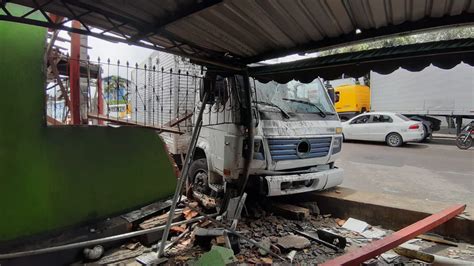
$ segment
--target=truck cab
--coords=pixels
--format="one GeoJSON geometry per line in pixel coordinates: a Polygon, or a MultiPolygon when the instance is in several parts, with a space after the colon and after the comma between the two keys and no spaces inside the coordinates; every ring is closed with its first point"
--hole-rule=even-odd
{"type": "MultiPolygon", "coordinates": [[[[343,170],[336,167],[335,162],[342,149],[342,127],[338,116],[322,82],[318,78],[306,84],[294,80],[284,84],[274,82],[262,83],[250,78],[251,102],[246,101],[244,78],[240,75],[221,76],[217,75],[209,80],[212,93],[203,113],[201,130],[187,180],[194,192],[216,195],[222,195],[226,185],[237,182],[242,176],[245,162],[244,155],[249,147],[253,144],[253,156],[250,161],[249,176],[250,187],[267,196],[275,196],[327,189],[341,184],[343,179],[343,170]],[[243,112],[251,110],[254,135],[253,143],[248,143],[248,129],[243,126],[248,118],[243,112]]],[[[198,113],[200,107],[196,107],[195,113],[198,113]]],[[[202,94],[198,102],[202,100],[202,94]]]]}

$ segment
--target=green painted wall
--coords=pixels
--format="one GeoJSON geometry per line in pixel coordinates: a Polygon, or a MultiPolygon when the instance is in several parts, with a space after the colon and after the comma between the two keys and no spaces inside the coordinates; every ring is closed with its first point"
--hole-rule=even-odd
{"type": "MultiPolygon", "coordinates": [[[[45,47],[46,29],[0,21],[0,225],[0,242],[68,226],[118,213],[171,195],[174,191],[176,183],[176,177],[162,142],[154,132],[146,129],[93,127],[79,127],[47,128],[44,123],[44,97],[45,80],[43,58],[45,47]]],[[[20,12],[24,7],[9,5],[11,11],[20,12]]]]}

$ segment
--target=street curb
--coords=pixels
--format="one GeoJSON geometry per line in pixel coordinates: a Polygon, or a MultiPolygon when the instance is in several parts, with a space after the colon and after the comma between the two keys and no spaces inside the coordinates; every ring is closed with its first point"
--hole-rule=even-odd
{"type": "MultiPolygon", "coordinates": [[[[307,193],[302,200],[313,200],[317,202],[322,214],[330,214],[334,217],[345,219],[350,217],[363,220],[372,225],[379,225],[387,229],[398,230],[418,221],[428,216],[452,205],[444,202],[437,202],[383,194],[363,192],[341,187],[329,191],[318,193],[307,193]]],[[[474,221],[472,217],[463,215],[450,220],[431,231],[441,235],[470,243],[474,243],[474,221]]],[[[467,206],[466,213],[470,215],[474,214],[473,206],[467,206]]]]}

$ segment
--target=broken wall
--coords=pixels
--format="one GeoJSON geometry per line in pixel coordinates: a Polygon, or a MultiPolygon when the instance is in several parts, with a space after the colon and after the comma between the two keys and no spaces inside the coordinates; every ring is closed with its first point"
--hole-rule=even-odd
{"type": "MultiPolygon", "coordinates": [[[[174,194],[176,182],[175,172],[162,142],[153,130],[135,128],[118,128],[81,126],[75,127],[46,127],[45,118],[45,76],[44,53],[46,45],[46,29],[7,22],[0,22],[0,93],[2,100],[0,106],[0,242],[70,226],[119,213],[174,194]]],[[[9,11],[14,12],[25,13],[25,8],[9,4],[9,11]]]]}

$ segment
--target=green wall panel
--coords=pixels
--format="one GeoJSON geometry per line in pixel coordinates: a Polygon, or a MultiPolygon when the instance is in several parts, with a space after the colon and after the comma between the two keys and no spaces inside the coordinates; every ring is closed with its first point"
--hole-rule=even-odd
{"type": "MultiPolygon", "coordinates": [[[[0,21],[0,93],[1,97],[0,110],[0,242],[69,226],[119,213],[171,195],[175,191],[176,177],[163,143],[156,133],[150,130],[135,128],[85,127],[71,127],[47,128],[44,123],[45,76],[44,71],[44,58],[46,29],[42,28],[0,21]]],[[[25,8],[9,4],[8,7],[11,12],[24,12],[25,8]]]]}

